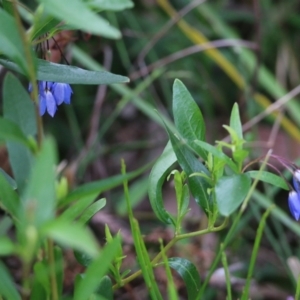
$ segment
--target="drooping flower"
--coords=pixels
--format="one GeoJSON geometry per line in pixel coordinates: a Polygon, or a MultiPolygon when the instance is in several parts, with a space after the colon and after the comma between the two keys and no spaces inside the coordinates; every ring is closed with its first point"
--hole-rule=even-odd
{"type": "Polygon", "coordinates": [[[54,82],[52,88],[52,92],[55,98],[57,105],[59,105],[63,103],[68,104],[70,104],[71,96],[71,95],[73,92],[69,84],[64,83],[60,83],[54,82]]]}
{"type": "Polygon", "coordinates": [[[289,192],[288,203],[290,211],[295,220],[298,221],[300,217],[300,200],[299,193],[293,190],[289,192]]]}
{"type": "MultiPolygon", "coordinates": [[[[70,104],[71,98],[72,90],[69,84],[63,83],[52,82],[44,81],[38,81],[38,85],[39,107],[39,112],[41,116],[47,111],[50,116],[54,117],[55,113],[57,110],[57,106],[63,103],[70,104]]],[[[32,92],[32,86],[33,85],[29,84],[29,92],[32,92]]]]}

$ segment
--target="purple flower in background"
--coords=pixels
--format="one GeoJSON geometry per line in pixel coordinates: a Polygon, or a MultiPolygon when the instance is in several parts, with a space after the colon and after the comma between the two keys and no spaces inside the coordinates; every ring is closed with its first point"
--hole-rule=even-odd
{"type": "Polygon", "coordinates": [[[288,203],[290,211],[295,220],[298,221],[300,217],[300,204],[299,193],[293,190],[289,192],[288,203]]]}
{"type": "MultiPolygon", "coordinates": [[[[39,112],[41,116],[47,111],[50,116],[53,118],[57,109],[57,106],[63,103],[70,104],[71,98],[72,90],[69,84],[65,83],[50,82],[44,81],[38,81],[38,85],[39,107],[39,112]]],[[[32,86],[33,85],[29,84],[29,92],[32,92],[32,86]]]]}

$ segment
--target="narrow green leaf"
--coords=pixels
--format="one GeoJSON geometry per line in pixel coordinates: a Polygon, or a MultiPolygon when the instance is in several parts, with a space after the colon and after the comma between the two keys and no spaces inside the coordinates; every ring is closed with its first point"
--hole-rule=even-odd
{"type": "Polygon", "coordinates": [[[28,69],[21,37],[20,37],[16,22],[12,16],[4,10],[0,8],[0,41],[1,39],[0,47],[0,55],[4,55],[9,58],[16,63],[26,76],[28,73],[28,69]]]}
{"type": "Polygon", "coordinates": [[[51,221],[44,225],[41,229],[41,233],[48,237],[53,239],[60,244],[66,247],[69,247],[75,250],[81,251],[93,257],[97,256],[98,252],[98,247],[94,237],[90,230],[87,228],[82,226],[81,224],[72,222],[72,223],[65,220],[55,219],[57,220],[51,221]]]}
{"type": "Polygon", "coordinates": [[[94,215],[104,207],[105,207],[106,203],[106,199],[104,198],[97,201],[90,206],[85,210],[81,216],[78,221],[79,222],[83,224],[87,223],[94,215]]]}
{"type": "Polygon", "coordinates": [[[33,24],[33,26],[30,30],[29,34],[32,41],[52,31],[61,21],[58,20],[48,15],[44,12],[42,14],[36,13],[34,17],[35,17],[33,24]]]}
{"type": "Polygon", "coordinates": [[[235,103],[232,109],[230,119],[230,126],[236,133],[239,139],[243,139],[243,133],[242,126],[240,118],[239,108],[237,103],[235,103]]]}
{"type": "Polygon", "coordinates": [[[7,299],[12,300],[21,300],[21,298],[11,277],[9,273],[3,263],[0,260],[0,279],[1,277],[0,284],[0,295],[7,299]]]}
{"type": "Polygon", "coordinates": [[[162,300],[162,297],[159,290],[154,276],[153,269],[153,268],[150,261],[149,255],[145,246],[140,230],[138,223],[136,219],[132,219],[132,229],[134,244],[137,255],[138,261],[142,271],[143,277],[145,281],[146,286],[152,299],[161,300],[162,300]]]}
{"type": "Polygon", "coordinates": [[[212,204],[210,198],[208,194],[208,189],[211,188],[207,180],[202,177],[198,176],[189,176],[195,173],[202,173],[208,176],[210,176],[209,172],[201,162],[197,159],[184,142],[185,141],[180,140],[166,127],[172,146],[177,158],[179,164],[188,176],[187,179],[190,190],[192,194],[196,201],[204,211],[206,213],[212,210],[212,204]]]}
{"type": "MultiPolygon", "coordinates": [[[[129,82],[129,78],[119,75],[114,74],[106,71],[92,71],[86,70],[73,66],[58,64],[39,59],[37,59],[37,79],[39,80],[57,82],[75,84],[84,84],[95,85],[101,84],[105,85],[119,83],[124,83],[129,82]]],[[[0,64],[4,65],[8,69],[24,74],[18,66],[12,62],[4,59],[0,59],[0,64]]]]}
{"type": "Polygon", "coordinates": [[[272,173],[265,171],[249,171],[244,174],[248,174],[251,178],[256,179],[259,175],[259,180],[261,180],[262,181],[286,190],[289,190],[289,188],[285,180],[281,177],[272,173]]]}
{"type": "Polygon", "coordinates": [[[120,32],[115,28],[112,27],[106,20],[92,12],[83,1],[79,0],[66,0],[62,1],[58,0],[37,0],[44,5],[46,12],[58,19],[66,22],[71,25],[78,27],[85,31],[105,37],[110,38],[120,38],[121,36],[120,32]]]}
{"type": "Polygon", "coordinates": [[[55,271],[57,286],[57,290],[59,297],[60,298],[61,298],[63,290],[64,271],[64,259],[63,252],[61,248],[57,246],[56,245],[54,249],[55,267],[55,271]]]}
{"type": "MultiPolygon", "coordinates": [[[[22,130],[24,136],[35,136],[37,131],[34,105],[27,92],[17,78],[10,73],[8,73],[4,80],[3,93],[3,105],[4,117],[18,125],[22,130]]],[[[30,170],[32,165],[33,157],[32,153],[27,148],[20,144],[13,142],[9,142],[7,145],[10,163],[12,167],[13,173],[18,186],[18,190],[22,192],[26,183],[28,180],[30,170]]]]}
{"type": "Polygon", "coordinates": [[[38,300],[43,294],[48,295],[50,295],[51,288],[50,285],[49,277],[50,273],[49,267],[46,261],[44,259],[43,261],[39,261],[35,263],[33,268],[34,272],[34,286],[33,295],[31,295],[31,299],[34,300],[38,300]],[[38,294],[41,293],[40,295],[38,294]]]}
{"type": "Polygon", "coordinates": [[[249,190],[251,185],[251,181],[250,177],[246,174],[237,174],[239,175],[234,175],[222,177],[217,183],[215,189],[216,199],[218,207],[220,214],[224,216],[228,216],[233,213],[244,200],[249,190]]]}
{"type": "Polygon", "coordinates": [[[20,202],[19,196],[18,195],[13,189],[4,176],[0,172],[0,204],[1,208],[4,208],[11,216],[16,217],[17,215],[18,209],[20,202]]]}
{"type": "Polygon", "coordinates": [[[197,293],[199,292],[201,283],[200,277],[198,272],[195,266],[189,260],[177,257],[173,257],[175,258],[169,258],[168,261],[170,267],[176,271],[180,275],[184,282],[186,286],[188,295],[188,300],[192,300],[196,299],[197,293]]]}
{"type": "Polygon", "coordinates": [[[149,183],[148,192],[150,203],[154,212],[158,218],[160,220],[166,224],[176,224],[171,214],[168,213],[164,207],[164,203],[162,193],[162,188],[165,181],[170,172],[172,167],[176,161],[176,156],[174,152],[170,143],[168,143],[165,148],[162,154],[157,161],[153,167],[150,174],[149,179],[149,183]]]}
{"type": "Polygon", "coordinates": [[[182,138],[186,140],[190,147],[196,151],[204,159],[206,159],[207,155],[205,150],[204,152],[202,148],[197,147],[193,142],[195,140],[205,141],[205,130],[206,132],[205,123],[202,114],[198,106],[185,86],[180,80],[176,79],[173,86],[173,108],[174,120],[176,128],[182,137],[182,138]]]}
{"type": "Polygon", "coordinates": [[[93,182],[83,185],[79,187],[73,191],[64,199],[60,202],[60,206],[63,206],[68,204],[74,200],[80,199],[80,198],[97,193],[99,194],[105,191],[113,188],[123,184],[124,180],[130,180],[137,177],[138,176],[144,172],[149,168],[150,164],[148,164],[137,170],[129,173],[125,175],[119,175],[113,176],[109,178],[93,182]]]}
{"type": "Polygon", "coordinates": [[[77,217],[81,215],[84,210],[95,200],[99,193],[97,192],[92,193],[89,195],[81,197],[75,203],[69,207],[65,209],[65,210],[60,216],[61,219],[64,219],[72,221],[76,219],[77,217]]]}
{"type": "Polygon", "coordinates": [[[86,270],[85,275],[78,283],[75,288],[74,296],[74,300],[79,300],[88,299],[96,290],[99,285],[101,278],[108,272],[110,264],[115,257],[117,253],[118,249],[118,244],[119,242],[117,237],[112,242],[105,246],[98,257],[90,264],[86,270]]]}
{"type": "Polygon", "coordinates": [[[89,0],[85,0],[89,7],[100,10],[119,11],[134,7],[133,1],[129,0],[89,0]]]}
{"type": "Polygon", "coordinates": [[[213,155],[224,161],[233,171],[237,172],[238,170],[236,165],[232,160],[232,159],[222,152],[222,151],[215,147],[203,141],[195,140],[194,142],[202,148],[213,155]]]}
{"type": "Polygon", "coordinates": [[[37,226],[41,225],[54,217],[55,213],[55,204],[56,200],[55,185],[55,169],[56,155],[54,143],[53,139],[46,139],[42,145],[41,150],[36,159],[31,172],[28,184],[21,198],[24,204],[24,208],[28,223],[29,222],[33,222],[37,226]]]}

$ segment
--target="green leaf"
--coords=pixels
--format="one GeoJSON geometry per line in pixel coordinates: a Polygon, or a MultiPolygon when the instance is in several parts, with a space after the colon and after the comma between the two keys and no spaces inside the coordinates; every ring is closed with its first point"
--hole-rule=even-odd
{"type": "Polygon", "coordinates": [[[64,259],[63,252],[61,248],[55,245],[54,250],[55,267],[55,271],[57,286],[57,290],[59,297],[61,297],[63,290],[64,272],[64,259]]]}
{"type": "MultiPolygon", "coordinates": [[[[37,79],[39,80],[65,83],[76,84],[90,84],[94,85],[103,84],[103,85],[129,82],[129,79],[126,77],[118,75],[105,71],[92,71],[86,70],[73,66],[58,64],[39,59],[37,59],[37,79]]],[[[11,70],[16,71],[23,74],[22,70],[16,66],[17,65],[10,61],[4,59],[0,59],[0,64],[11,70]]]]}
{"type": "Polygon", "coordinates": [[[113,300],[113,293],[112,282],[109,276],[104,276],[100,281],[99,285],[97,289],[97,294],[102,296],[104,299],[109,300],[113,300]]]}
{"type": "Polygon", "coordinates": [[[17,142],[30,148],[30,144],[28,140],[18,125],[14,122],[4,118],[0,117],[0,140],[8,142],[11,141],[17,142]]]}
{"type": "Polygon", "coordinates": [[[129,0],[89,0],[85,0],[88,6],[99,10],[119,11],[134,7],[133,1],[129,0]]]}
{"type": "Polygon", "coordinates": [[[165,181],[170,172],[172,167],[176,161],[176,156],[174,152],[170,143],[170,141],[166,146],[162,154],[157,161],[153,167],[149,176],[149,183],[148,192],[150,203],[154,212],[159,220],[160,220],[166,224],[176,224],[171,214],[168,213],[164,207],[164,203],[162,193],[162,188],[165,181]]]}
{"type": "Polygon", "coordinates": [[[18,30],[17,25],[13,17],[7,12],[0,8],[0,41],[1,39],[0,48],[0,55],[4,55],[9,58],[16,63],[26,76],[28,73],[28,69],[24,50],[22,41],[18,30]]]}
{"type": "MultiPolygon", "coordinates": [[[[8,119],[16,124],[22,129],[23,139],[24,141],[24,136],[35,136],[37,131],[34,105],[27,92],[17,78],[10,73],[8,73],[4,80],[3,95],[3,110],[5,119],[8,119]]],[[[30,170],[32,165],[33,157],[32,153],[27,148],[20,144],[13,142],[9,142],[7,145],[10,163],[12,167],[13,173],[18,186],[18,190],[22,192],[26,183],[28,180],[30,170]]],[[[26,137],[26,143],[29,143],[27,139],[26,137]]]]}
{"type": "Polygon", "coordinates": [[[97,191],[93,193],[92,193],[89,195],[81,197],[72,205],[65,210],[60,216],[61,219],[64,219],[72,221],[76,219],[77,217],[81,215],[84,210],[95,200],[99,193],[97,191]]]}
{"type": "MultiPolygon", "coordinates": [[[[5,236],[1,236],[0,239],[0,256],[5,256],[14,254],[15,250],[15,246],[11,240],[7,237],[5,236]]],[[[1,296],[1,292],[0,290],[0,294],[1,296]]]]}
{"type": "Polygon", "coordinates": [[[43,261],[39,261],[35,263],[33,268],[34,272],[33,293],[32,291],[31,299],[34,300],[38,300],[43,294],[48,295],[46,294],[50,295],[51,287],[50,288],[49,274],[50,272],[49,267],[46,261],[44,259],[43,261]]]}
{"type": "Polygon", "coordinates": [[[18,216],[17,215],[19,204],[20,204],[20,200],[18,194],[16,193],[3,175],[4,174],[0,173],[0,204],[1,208],[3,208],[14,217],[18,216]]]}
{"type": "Polygon", "coordinates": [[[97,201],[91,205],[85,210],[81,216],[78,221],[79,222],[83,224],[87,223],[94,215],[104,207],[105,207],[106,203],[106,199],[104,198],[97,201]]]}
{"type": "Polygon", "coordinates": [[[38,2],[42,3],[46,11],[51,15],[58,19],[66,22],[67,24],[78,27],[85,31],[105,37],[110,38],[120,38],[121,36],[120,32],[115,28],[114,28],[104,19],[99,16],[88,9],[87,4],[80,0],[66,0],[62,1],[58,0],[38,0],[38,2]]]}
{"type": "Polygon", "coordinates": [[[218,207],[220,214],[224,216],[228,216],[232,214],[244,200],[248,193],[251,185],[251,180],[249,176],[245,174],[237,174],[239,175],[234,175],[222,177],[217,183],[215,189],[216,199],[218,207]]]}
{"type": "Polygon", "coordinates": [[[93,257],[96,257],[98,253],[98,247],[94,237],[90,230],[78,223],[70,222],[65,220],[57,219],[49,222],[42,227],[41,232],[44,235],[53,239],[60,244],[66,247],[70,247],[75,250],[81,251],[93,257]]]}
{"type": "Polygon", "coordinates": [[[21,300],[21,298],[16,288],[12,278],[11,277],[4,264],[0,261],[0,279],[1,277],[0,284],[0,295],[7,299],[12,300],[21,300]]]}
{"type": "Polygon", "coordinates": [[[43,11],[40,15],[38,11],[34,16],[36,18],[34,19],[33,26],[30,30],[29,34],[32,41],[52,31],[61,22],[53,17],[48,15],[43,11]]]}
{"type": "Polygon", "coordinates": [[[153,268],[150,261],[149,255],[145,246],[140,230],[138,223],[136,219],[132,219],[132,231],[135,249],[137,254],[138,261],[141,268],[141,269],[145,283],[151,297],[151,299],[162,300],[162,297],[159,290],[154,276],[153,269],[153,268]]]}
{"type": "Polygon", "coordinates": [[[289,188],[285,180],[281,177],[272,173],[265,171],[249,171],[244,174],[248,174],[251,178],[256,179],[258,176],[258,179],[262,181],[286,190],[289,190],[289,188]]]}
{"type": "Polygon", "coordinates": [[[187,179],[188,185],[192,194],[196,201],[204,211],[205,213],[212,212],[212,204],[210,198],[208,194],[208,189],[211,188],[207,180],[202,177],[198,176],[189,176],[195,173],[202,173],[210,177],[209,171],[205,167],[194,155],[189,149],[182,139],[180,140],[166,127],[172,146],[177,158],[179,164],[183,170],[187,175],[187,179]]]}
{"type": "Polygon", "coordinates": [[[237,103],[235,103],[232,109],[230,119],[230,126],[236,133],[239,139],[243,140],[243,133],[242,126],[240,118],[239,108],[237,103]]]}
{"type": "Polygon", "coordinates": [[[177,271],[183,280],[186,286],[188,295],[188,300],[195,300],[200,289],[200,286],[201,282],[199,274],[195,266],[189,260],[177,257],[173,257],[175,258],[169,258],[168,261],[170,267],[176,271],[177,271]]]}
{"type": "Polygon", "coordinates": [[[205,123],[202,114],[198,106],[185,86],[180,80],[176,79],[173,86],[173,108],[174,120],[176,128],[180,134],[183,139],[187,140],[188,145],[195,151],[204,159],[206,159],[207,155],[206,151],[203,151],[203,149],[196,146],[193,142],[195,140],[205,141],[205,130],[206,132],[205,123]]]}
{"type": "Polygon", "coordinates": [[[60,202],[60,206],[63,206],[68,204],[73,201],[92,194],[97,193],[99,194],[105,191],[113,188],[123,184],[124,180],[130,180],[137,177],[138,176],[144,172],[149,168],[150,164],[148,164],[137,170],[129,173],[125,175],[118,175],[110,177],[109,178],[93,182],[83,185],[79,187],[73,191],[64,199],[60,202]]]}
{"type": "Polygon", "coordinates": [[[17,189],[17,184],[15,180],[10,176],[1,168],[0,169],[0,175],[4,175],[3,176],[12,188],[15,190],[17,189]]]}
{"type": "Polygon", "coordinates": [[[203,141],[195,140],[194,142],[202,148],[213,155],[213,156],[217,157],[226,163],[233,171],[237,172],[238,170],[236,165],[232,160],[232,159],[222,152],[222,151],[215,147],[203,141]]]}
{"type": "Polygon", "coordinates": [[[118,249],[118,244],[119,242],[117,237],[112,242],[105,246],[104,248],[95,260],[90,264],[86,270],[85,275],[76,285],[74,295],[74,300],[79,300],[88,299],[91,295],[91,294],[95,292],[100,283],[100,279],[108,272],[110,264],[115,257],[117,253],[118,249]]]}
{"type": "Polygon", "coordinates": [[[37,226],[41,225],[54,217],[55,213],[55,204],[56,200],[55,185],[55,170],[56,154],[54,142],[52,139],[45,139],[40,152],[37,156],[31,172],[28,184],[21,198],[23,203],[26,216],[29,223],[33,222],[37,226]]]}

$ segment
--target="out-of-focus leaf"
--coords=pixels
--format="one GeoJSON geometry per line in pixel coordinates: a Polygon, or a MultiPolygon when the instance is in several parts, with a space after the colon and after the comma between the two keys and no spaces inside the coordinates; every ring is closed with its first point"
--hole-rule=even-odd
{"type": "Polygon", "coordinates": [[[41,232],[46,236],[51,238],[60,244],[66,247],[71,247],[72,249],[84,252],[93,257],[96,257],[98,253],[98,247],[94,237],[89,229],[79,224],[80,223],[69,222],[65,220],[55,219],[57,220],[51,221],[44,225],[41,232]]]}
{"type": "Polygon", "coordinates": [[[97,193],[99,194],[105,191],[113,188],[123,184],[124,180],[130,180],[138,176],[144,172],[149,168],[150,164],[148,164],[137,170],[129,173],[125,175],[119,175],[113,176],[109,178],[93,182],[83,185],[79,187],[73,191],[64,199],[60,202],[60,206],[62,206],[66,205],[74,200],[79,199],[83,197],[97,193]]]}
{"type": "Polygon", "coordinates": [[[159,219],[163,222],[167,224],[176,224],[171,214],[168,213],[164,207],[163,200],[162,191],[162,187],[165,181],[171,170],[171,168],[177,160],[174,152],[170,143],[168,143],[163,152],[153,167],[150,174],[149,179],[148,196],[149,194],[150,203],[154,212],[159,219]]]}
{"type": "Polygon", "coordinates": [[[251,181],[250,177],[246,174],[239,174],[237,175],[225,176],[220,179],[217,183],[215,188],[216,200],[220,214],[224,216],[228,216],[235,211],[238,207],[244,200],[248,193],[251,185],[251,181]]]}
{"type": "Polygon", "coordinates": [[[22,41],[18,30],[17,25],[13,17],[3,9],[0,9],[0,41],[1,39],[0,48],[0,55],[4,55],[9,58],[16,63],[26,76],[28,73],[28,69],[24,50],[22,41]]]}
{"type": "Polygon", "coordinates": [[[207,155],[206,151],[202,148],[194,144],[194,140],[205,141],[205,130],[206,132],[205,123],[202,114],[198,106],[193,99],[191,95],[185,86],[180,80],[176,79],[173,86],[173,108],[174,120],[176,128],[182,137],[188,144],[192,148],[204,159],[206,159],[207,155]]]}
{"type": "Polygon", "coordinates": [[[197,294],[200,289],[201,282],[199,274],[195,266],[189,260],[177,257],[173,257],[175,258],[169,258],[168,261],[169,265],[172,269],[176,270],[183,280],[186,286],[188,295],[188,300],[192,300],[196,299],[197,294]]]}
{"type": "Polygon", "coordinates": [[[79,300],[88,299],[97,289],[100,283],[101,278],[108,272],[110,264],[115,257],[117,253],[118,249],[118,244],[119,242],[117,237],[111,243],[107,244],[95,260],[90,264],[86,270],[85,275],[78,283],[75,287],[74,296],[74,300],[79,300]]]}
{"type": "MultiPolygon", "coordinates": [[[[16,77],[9,73],[4,79],[3,94],[3,105],[4,117],[17,124],[21,129],[24,136],[35,136],[37,130],[34,104],[30,98],[28,93],[16,77]]],[[[27,148],[20,144],[13,142],[8,142],[7,146],[9,154],[9,160],[12,167],[13,173],[18,186],[18,189],[21,193],[24,189],[24,187],[29,178],[29,174],[33,159],[33,155],[27,148]]]]}
{"type": "Polygon", "coordinates": [[[26,217],[28,222],[33,222],[37,226],[39,226],[53,218],[55,214],[55,204],[56,200],[55,185],[55,167],[56,157],[54,141],[51,139],[45,139],[42,145],[41,151],[39,152],[37,156],[31,172],[29,181],[21,198],[23,203],[26,217]]]}
{"type": "Polygon", "coordinates": [[[13,217],[16,217],[18,211],[19,203],[20,205],[20,200],[18,195],[13,189],[7,181],[5,177],[0,172],[0,206],[5,208],[13,217]]]}
{"type": "Polygon", "coordinates": [[[258,179],[265,182],[283,189],[288,190],[289,190],[289,188],[285,180],[281,177],[269,172],[265,171],[250,171],[245,173],[246,174],[248,174],[251,178],[256,179],[258,176],[258,179]]]}
{"type": "Polygon", "coordinates": [[[33,290],[31,294],[31,300],[37,300],[45,295],[45,297],[50,294],[50,290],[51,290],[49,278],[50,269],[45,260],[41,261],[39,261],[35,263],[33,268],[34,272],[34,275],[33,290]]]}
{"type": "Polygon", "coordinates": [[[243,133],[242,126],[240,118],[239,108],[237,103],[235,103],[232,109],[230,119],[230,126],[236,133],[239,139],[243,139],[243,133]]]}
{"type": "Polygon", "coordinates": [[[10,176],[1,168],[0,169],[0,175],[3,175],[6,180],[13,189],[16,190],[17,188],[17,184],[15,180],[10,176]]]}
{"type": "Polygon", "coordinates": [[[63,253],[61,248],[57,246],[56,245],[54,249],[55,267],[55,273],[57,285],[57,290],[59,297],[61,297],[63,290],[64,271],[64,260],[63,253]]]}
{"type": "Polygon", "coordinates": [[[17,124],[7,119],[3,118],[0,117],[0,140],[8,142],[12,141],[20,143],[25,146],[30,148],[30,144],[28,140],[20,128],[17,124]]]}
{"type": "Polygon", "coordinates": [[[115,28],[110,25],[106,20],[94,13],[90,10],[85,2],[78,0],[37,0],[44,5],[46,12],[58,19],[66,22],[71,25],[75,26],[79,26],[82,30],[108,38],[120,38],[121,36],[120,32],[115,28]]]}
{"type": "MultiPolygon", "coordinates": [[[[13,254],[15,250],[15,247],[13,243],[9,238],[5,236],[1,236],[0,239],[0,256],[4,256],[13,254]]],[[[1,289],[0,291],[0,296],[1,294],[1,289]]]]}
{"type": "MultiPolygon", "coordinates": [[[[74,84],[88,84],[94,85],[103,84],[103,85],[119,83],[123,83],[130,82],[128,78],[123,76],[114,74],[106,71],[92,71],[86,70],[73,66],[58,64],[46,61],[46,60],[37,59],[37,79],[39,80],[55,82],[67,83],[74,84]]],[[[0,59],[0,64],[11,70],[16,71],[23,74],[22,70],[14,63],[10,61],[4,59],[0,59]]]]}
{"type": "Polygon", "coordinates": [[[0,295],[4,297],[5,299],[14,300],[21,300],[21,298],[11,277],[9,273],[3,263],[0,260],[0,279],[1,277],[0,284],[0,295]]]}
{"type": "Polygon", "coordinates": [[[85,1],[88,5],[88,6],[98,10],[99,10],[120,11],[126,9],[131,8],[135,5],[134,4],[131,0],[91,0],[85,0],[85,1]]]}

